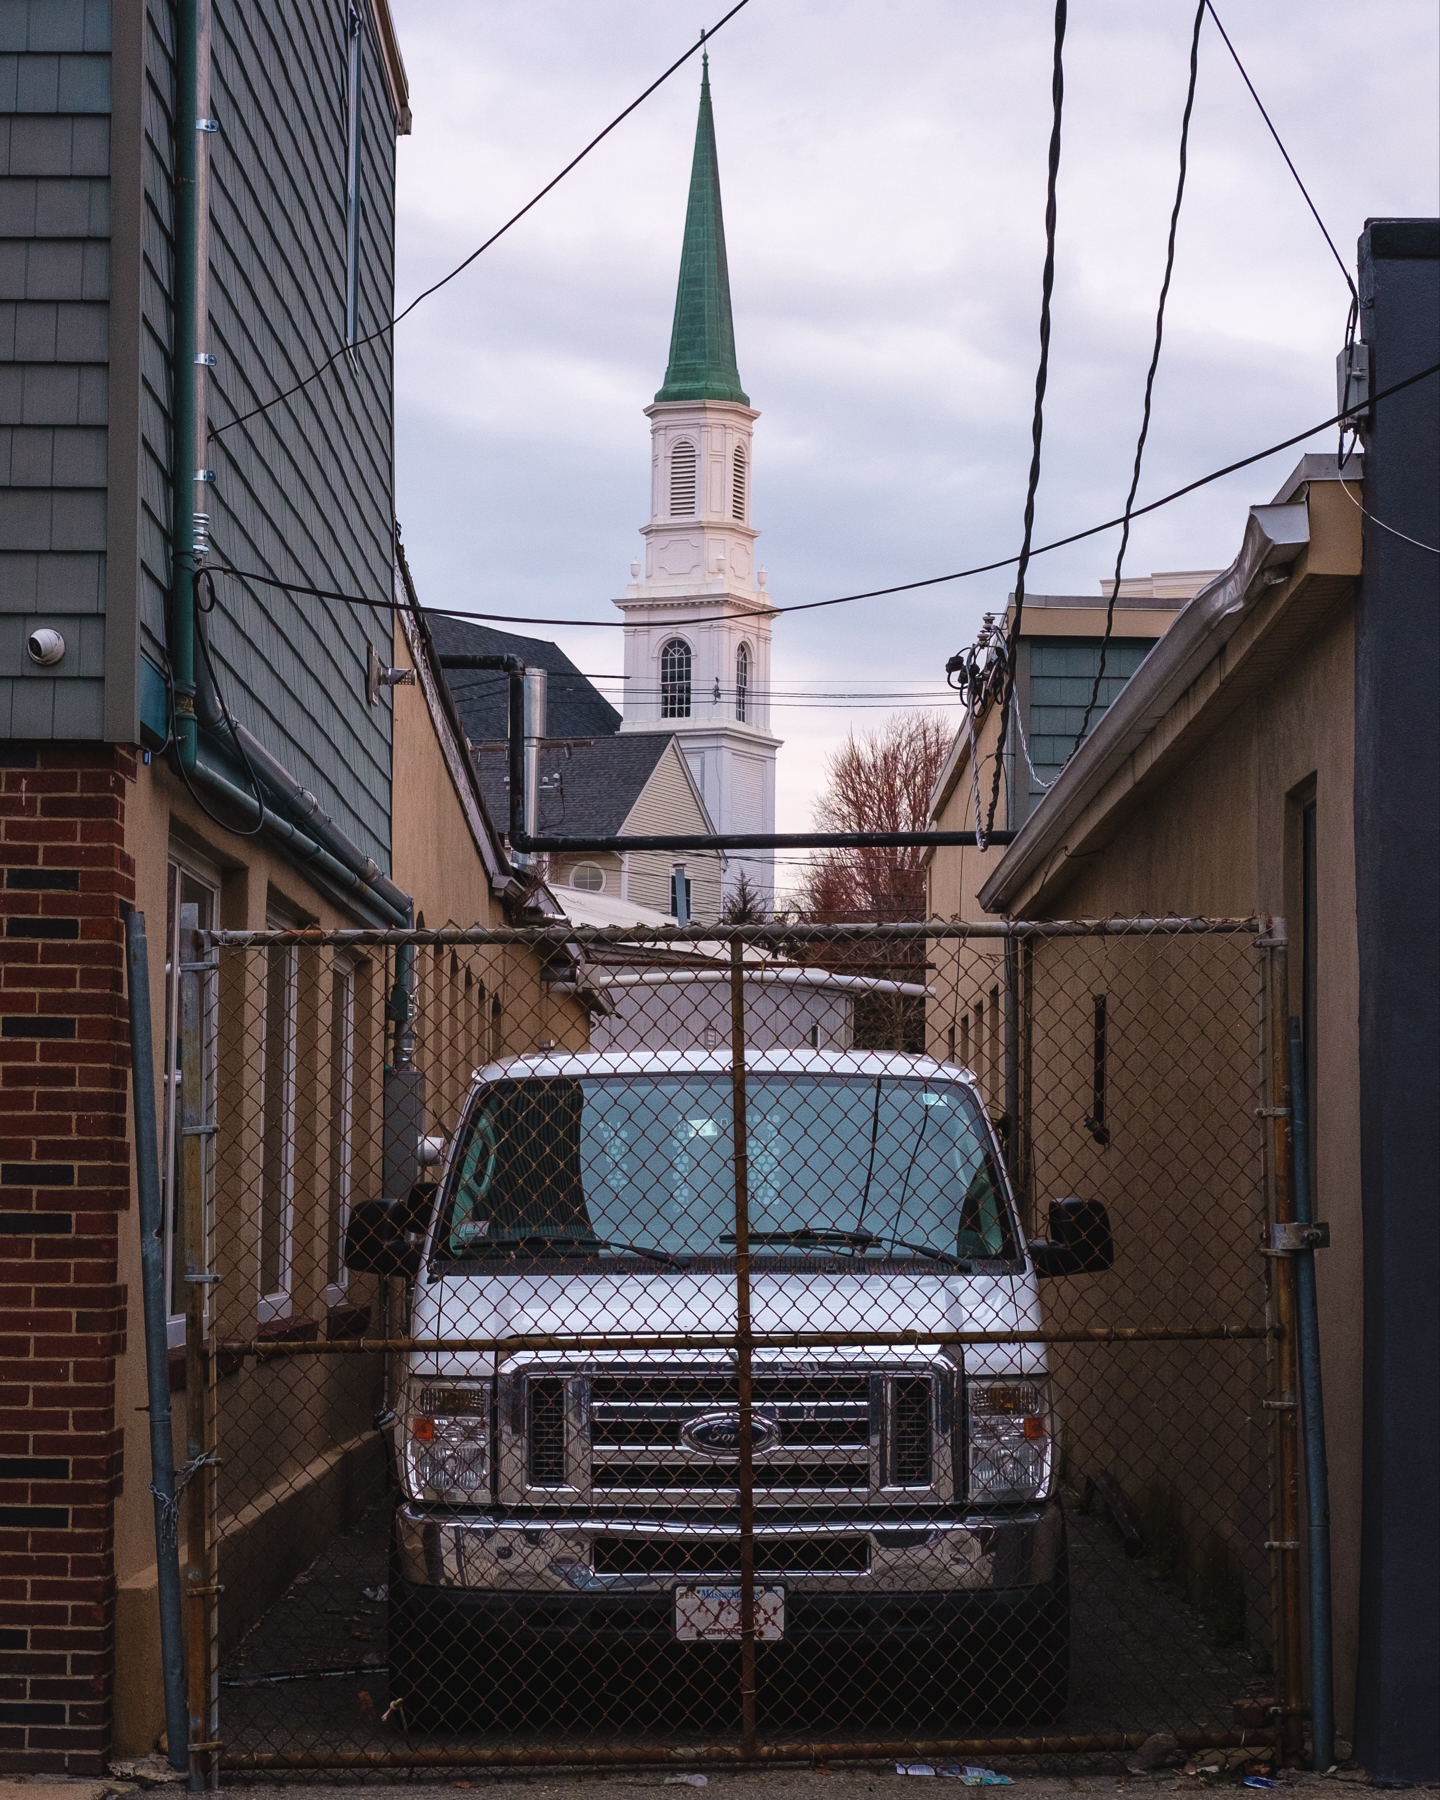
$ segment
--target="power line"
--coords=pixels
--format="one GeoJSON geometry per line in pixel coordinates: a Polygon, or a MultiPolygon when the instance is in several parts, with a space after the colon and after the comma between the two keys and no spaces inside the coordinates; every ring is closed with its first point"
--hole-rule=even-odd
{"type": "Polygon", "coordinates": [[[750,1],[740,0],[711,28],[702,31],[697,41],[591,140],[561,171],[475,250],[439,280],[421,292],[393,318],[361,338],[340,347],[302,379],[269,400],[208,432],[211,439],[265,412],[298,393],[343,358],[390,332],[426,299],[451,282],[522,219],[635,110],[750,1]]]}
{"type": "Polygon", "coordinates": [[[1142,415],[1111,592],[1109,598],[1097,672],[1073,749],[1078,750],[1088,731],[1090,720],[1098,701],[1106,669],[1126,550],[1129,542],[1131,513],[1140,479],[1144,451],[1150,425],[1154,384],[1162,349],[1165,310],[1173,272],[1178,222],[1186,183],[1188,139],[1197,83],[1199,40],[1208,0],[1201,0],[1195,13],[1190,50],[1188,85],[1181,126],[1176,190],[1169,225],[1165,266],[1157,308],[1153,348],[1145,384],[1142,415]]]}
{"type": "MultiPolygon", "coordinates": [[[[992,790],[983,837],[993,829],[999,794],[1008,713],[1013,690],[1014,651],[1019,639],[1024,602],[1024,582],[1031,556],[1035,503],[1041,467],[1044,395],[1047,386],[1057,218],[1057,192],[1064,90],[1063,73],[1063,48],[1067,17],[1067,0],[1056,0],[1052,73],[1052,127],[1048,151],[1045,219],[1046,248],[1042,276],[1042,296],[1039,328],[1040,354],[1037,368],[1032,426],[1032,454],[1024,510],[1022,546],[1018,557],[1009,661],[1011,666],[1000,717],[992,790]]],[[[980,835],[981,827],[977,816],[976,831],[980,835]]]]}
{"type": "Polygon", "coordinates": [[[1205,5],[1250,93],[1326,242],[1339,267],[1350,293],[1353,305],[1358,308],[1358,295],[1352,277],[1272,121],[1211,1],[1205,0],[1205,5]]]}
{"type": "MultiPolygon", "coordinates": [[[[1273,456],[1368,410],[1372,406],[1440,372],[1440,363],[1433,364],[1376,393],[1366,405],[1347,409],[1270,446],[1213,471],[1131,512],[1132,519],[1154,512],[1226,476],[1273,456]]],[[[923,589],[1007,568],[1019,562],[1018,555],[942,575],[793,606],[756,608],[753,614],[714,614],[686,620],[686,626],[724,621],[738,617],[790,614],[923,589]]],[[[374,609],[395,610],[402,602],[372,599],[216,564],[210,572],[282,590],[374,609]]],[[[591,629],[624,629],[624,620],[550,619],[528,615],[503,615],[421,605],[418,609],[423,614],[466,621],[476,620],[591,629]]],[[[1124,514],[1032,549],[1031,558],[1103,533],[1125,523],[1124,514]]]]}

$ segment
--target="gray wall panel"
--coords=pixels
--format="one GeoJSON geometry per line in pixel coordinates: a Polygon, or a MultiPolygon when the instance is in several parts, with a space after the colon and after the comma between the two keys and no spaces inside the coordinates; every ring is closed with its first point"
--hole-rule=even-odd
{"type": "Polygon", "coordinates": [[[0,240],[0,298],[20,300],[104,301],[109,293],[109,245],[102,240],[0,240]]]}
{"type": "Polygon", "coordinates": [[[110,58],[106,55],[7,54],[0,54],[0,111],[24,113],[60,112],[69,113],[108,113],[110,109],[110,58]]]}
{"type": "Polygon", "coordinates": [[[105,555],[101,553],[62,553],[29,551],[0,551],[0,614],[39,612],[100,613],[105,609],[105,555]]]}
{"type": "Polygon", "coordinates": [[[107,51],[110,46],[110,0],[8,0],[0,10],[0,52],[71,53],[107,51]]]}
{"type": "Polygon", "coordinates": [[[102,428],[58,428],[51,426],[0,426],[0,485],[27,487],[103,488],[106,484],[106,431],[102,428]]]}

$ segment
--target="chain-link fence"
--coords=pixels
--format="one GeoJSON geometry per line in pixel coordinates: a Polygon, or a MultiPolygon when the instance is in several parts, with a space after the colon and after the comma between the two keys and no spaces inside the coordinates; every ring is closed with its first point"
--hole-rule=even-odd
{"type": "Polygon", "coordinates": [[[1164,1730],[1185,1746],[1298,1747],[1300,1727],[1293,1396],[1283,1261],[1263,1254],[1270,1221],[1291,1216],[1275,1048],[1284,961],[1254,920],[1032,925],[294,933],[195,935],[181,978],[167,1170],[177,1263],[190,1273],[186,1400],[194,1467],[185,1501],[192,1705],[202,1766],[239,1769],[1123,1751],[1164,1730]]]}

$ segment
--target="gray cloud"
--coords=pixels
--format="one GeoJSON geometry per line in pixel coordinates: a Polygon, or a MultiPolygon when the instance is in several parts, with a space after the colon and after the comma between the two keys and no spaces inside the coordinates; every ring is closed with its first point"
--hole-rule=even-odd
{"type": "MultiPolygon", "coordinates": [[[[1043,0],[999,8],[972,0],[754,0],[715,41],[712,68],[740,367],[759,420],[753,502],[775,598],[793,604],[990,560],[1018,548],[1036,346],[1051,16],[1043,0]]],[[[399,508],[422,596],[433,604],[546,616],[613,618],[648,496],[648,403],[665,368],[699,74],[686,68],[655,96],[523,223],[397,333],[399,508]]],[[[1053,348],[1038,533],[1058,537],[1119,510],[1128,478],[1174,178],[1191,9],[1139,0],[1097,0],[1071,12],[1053,348]]],[[[1348,300],[1342,279],[1213,28],[1206,23],[1187,195],[1142,501],[1326,416],[1348,300]]],[[[415,135],[399,144],[401,300],[472,249],[680,50],[705,18],[654,0],[499,0],[480,9],[396,0],[397,19],[413,90],[415,135]]],[[[1363,20],[1337,0],[1225,0],[1220,11],[1346,259],[1366,217],[1435,211],[1435,18],[1430,4],[1376,0],[1363,20]]],[[[1004,572],[928,592],[778,621],[775,672],[781,689],[929,682],[1011,586],[1004,572]]],[[[1246,504],[1268,498],[1298,455],[1294,450],[1137,525],[1129,571],[1223,565],[1235,553],[1246,504]]],[[[781,823],[804,824],[825,748],[883,712],[779,707],[781,823]]],[[[1094,592],[1115,551],[1113,535],[1042,558],[1030,580],[1037,590],[1094,592]]],[[[557,628],[553,634],[587,671],[621,669],[618,632],[557,628]]]]}

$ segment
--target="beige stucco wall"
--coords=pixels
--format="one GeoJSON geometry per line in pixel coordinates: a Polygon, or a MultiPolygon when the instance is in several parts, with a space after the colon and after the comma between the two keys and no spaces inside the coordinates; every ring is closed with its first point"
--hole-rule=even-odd
{"type": "Polygon", "coordinates": [[[1354,718],[1353,608],[1346,604],[1260,694],[1245,705],[1095,853],[1076,860],[1049,886],[1041,916],[1153,915],[1167,911],[1212,916],[1279,915],[1290,921],[1291,1012],[1300,1012],[1300,892],[1297,791],[1314,781],[1317,836],[1316,1206],[1331,1228],[1331,1250],[1317,1257],[1330,1474],[1337,1692],[1342,1730],[1348,1730],[1358,1631],[1362,1302],[1358,1085],[1358,979],[1353,822],[1354,718]]]}
{"type": "MultiPolygon", "coordinates": [[[[1154,915],[1282,916],[1290,923],[1290,1010],[1298,1015],[1301,1001],[1300,807],[1314,794],[1317,831],[1316,1206],[1331,1227],[1331,1249],[1317,1257],[1329,1445],[1337,1698],[1342,1731],[1348,1731],[1356,1659],[1359,1564],[1362,1267],[1359,1206],[1358,987],[1353,826],[1354,715],[1353,603],[1343,580],[1359,568],[1358,512],[1334,482],[1310,487],[1310,543],[1292,584],[1303,605],[1287,625],[1288,588],[1269,598],[1105,791],[1066,832],[1064,846],[1006,903],[1017,916],[1046,918],[1154,915]],[[1237,705],[1227,698],[1227,682],[1246,688],[1237,705]]],[[[930,910],[942,917],[983,917],[977,896],[1004,853],[940,850],[931,859],[930,910]]],[[[952,829],[972,826],[973,803],[968,766],[963,766],[938,822],[952,829]]],[[[981,732],[981,757],[995,734],[989,718],[981,732]]]]}
{"type": "MultiPolygon", "coordinates": [[[[344,1528],[379,1493],[384,1474],[371,1424],[371,1358],[326,1360],[306,1371],[251,1363],[221,1381],[222,1428],[231,1440],[222,1501],[222,1578],[232,1590],[224,1637],[251,1620],[235,1614],[267,1603],[334,1531],[344,1528]]],[[[220,923],[228,929],[264,929],[272,902],[326,931],[358,923],[311,886],[302,873],[260,840],[229,834],[208,818],[161,758],[140,767],[126,798],[126,847],[136,866],[136,904],[146,914],[157,1071],[164,1035],[166,883],[169,846],[180,839],[221,871],[220,923]]],[[[116,1415],[124,1457],[124,1483],[115,1513],[116,1637],[115,1752],[125,1756],[151,1750],[163,1723],[152,1502],[148,1493],[149,1455],[137,1208],[121,1215],[119,1258],[128,1310],[128,1338],[117,1364],[116,1415]]],[[[420,687],[395,689],[392,873],[427,924],[505,925],[420,687]]],[[[585,1042],[586,1019],[572,1000],[550,993],[529,950],[486,953],[497,967],[488,994],[503,1001],[492,1046],[477,1010],[473,1028],[444,1044],[419,1047],[430,1076],[431,1116],[454,1115],[469,1069],[493,1049],[528,1049],[541,1035],[585,1042]]],[[[230,1278],[219,1290],[226,1329],[246,1331],[254,1316],[254,1256],[242,1241],[221,1238],[216,1263],[230,1278]]],[[[297,1139],[307,1134],[310,1187],[323,1187],[318,1133],[306,1119],[305,1098],[323,1056],[324,1000],[310,1016],[310,1036],[300,1045],[297,1139]]],[[[423,1001],[458,1017],[471,991],[455,983],[452,953],[422,949],[418,959],[423,1001]]],[[[325,1319],[324,1250],[311,1240],[297,1248],[290,1288],[294,1312],[325,1319]]],[[[374,979],[361,1013],[377,1012],[383,956],[373,951],[364,961],[374,979]]],[[[176,1461],[184,1459],[184,1393],[174,1393],[176,1461]]],[[[397,631],[395,664],[409,667],[404,638],[397,631]]],[[[364,1071],[357,1078],[356,1105],[365,1104],[364,1071]]],[[[364,1277],[365,1301],[373,1300],[374,1279],[364,1277]]],[[[324,992],[318,968],[309,989],[324,992]]]]}

